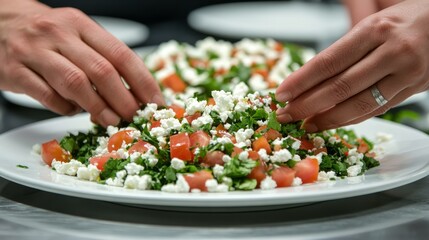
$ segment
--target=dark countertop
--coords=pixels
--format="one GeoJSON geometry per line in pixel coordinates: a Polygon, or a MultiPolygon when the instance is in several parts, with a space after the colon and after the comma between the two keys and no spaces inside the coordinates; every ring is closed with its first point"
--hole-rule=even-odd
{"type": "MultiPolygon", "coordinates": [[[[41,191],[16,184],[0,177],[0,239],[142,239],[287,239],[426,239],[429,234],[429,176],[418,181],[398,188],[362,196],[271,210],[228,213],[229,212],[182,212],[151,209],[72,197],[41,191]]],[[[2,132],[41,120],[59,116],[46,110],[29,109],[12,104],[0,97],[0,132],[2,132]]],[[[146,44],[153,45],[173,38],[182,41],[192,42],[203,37],[204,35],[196,33],[181,23],[164,22],[151,27],[151,36],[146,44]]],[[[429,111],[429,98],[419,103],[406,106],[420,112],[424,117],[419,121],[410,124],[427,132],[429,127],[426,115],[429,111]]]]}

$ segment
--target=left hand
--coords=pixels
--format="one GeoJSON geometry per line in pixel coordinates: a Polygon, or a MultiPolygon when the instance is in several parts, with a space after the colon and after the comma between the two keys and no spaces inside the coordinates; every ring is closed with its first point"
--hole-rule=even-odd
{"type": "Polygon", "coordinates": [[[408,0],[371,15],[360,22],[342,38],[316,56],[300,69],[290,75],[277,89],[276,96],[279,101],[290,101],[285,108],[277,111],[279,122],[289,122],[304,119],[303,128],[310,132],[336,128],[360,122],[369,118],[383,113],[412,95],[428,89],[429,83],[429,34],[428,30],[429,22],[429,0],[408,0]],[[377,103],[370,90],[373,86],[377,87],[388,103],[382,106],[377,103]]]}

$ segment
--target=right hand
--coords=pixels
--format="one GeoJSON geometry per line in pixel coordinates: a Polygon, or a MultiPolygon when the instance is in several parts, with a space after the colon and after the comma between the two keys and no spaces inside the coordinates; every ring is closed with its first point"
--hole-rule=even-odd
{"type": "Polygon", "coordinates": [[[164,101],[160,89],[141,59],[123,43],[107,32],[83,13],[73,8],[63,8],[53,9],[36,1],[22,0],[10,1],[0,0],[1,7],[0,16],[0,89],[26,94],[34,98],[50,109],[57,113],[65,115],[74,115],[83,109],[91,114],[91,120],[104,126],[117,124],[122,119],[131,120],[141,104],[152,102],[163,105],[164,101]],[[128,85],[129,89],[122,83],[122,77],[128,85]]]}

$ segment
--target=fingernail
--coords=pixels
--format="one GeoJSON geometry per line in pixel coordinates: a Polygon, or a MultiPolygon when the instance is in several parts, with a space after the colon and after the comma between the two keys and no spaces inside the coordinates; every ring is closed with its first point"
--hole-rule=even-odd
{"type": "Polygon", "coordinates": [[[281,102],[285,102],[290,100],[292,96],[290,92],[288,91],[280,91],[278,94],[276,91],[276,100],[281,102]]]}
{"type": "Polygon", "coordinates": [[[162,95],[159,95],[157,94],[153,96],[151,100],[151,103],[155,103],[159,106],[164,106],[165,104],[164,97],[163,99],[162,95]]]}
{"type": "Polygon", "coordinates": [[[302,126],[301,127],[301,128],[306,130],[307,132],[312,133],[317,132],[318,130],[318,128],[315,124],[311,123],[304,122],[302,126]]]}
{"type": "Polygon", "coordinates": [[[293,120],[290,114],[286,113],[279,113],[281,114],[277,115],[277,118],[279,122],[288,123],[288,122],[292,122],[293,120]]]}
{"type": "Polygon", "coordinates": [[[118,125],[120,121],[120,117],[111,110],[109,108],[105,108],[100,114],[100,122],[103,126],[114,125],[114,126],[118,125]]]}

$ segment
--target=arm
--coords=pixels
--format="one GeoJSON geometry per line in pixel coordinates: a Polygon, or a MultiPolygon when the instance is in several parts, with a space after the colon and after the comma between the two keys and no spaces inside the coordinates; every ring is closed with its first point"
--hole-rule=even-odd
{"type": "Polygon", "coordinates": [[[141,59],[124,44],[107,32],[79,10],[71,8],[62,8],[54,9],[33,0],[0,0],[0,76],[0,88],[6,90],[28,94],[57,113],[69,115],[79,112],[82,108],[90,113],[93,121],[105,126],[118,123],[120,118],[131,120],[133,115],[141,103],[153,102],[163,104],[162,96],[158,85],[144,65],[141,59]],[[125,79],[130,88],[126,88],[122,82],[121,77],[125,79]]]}

